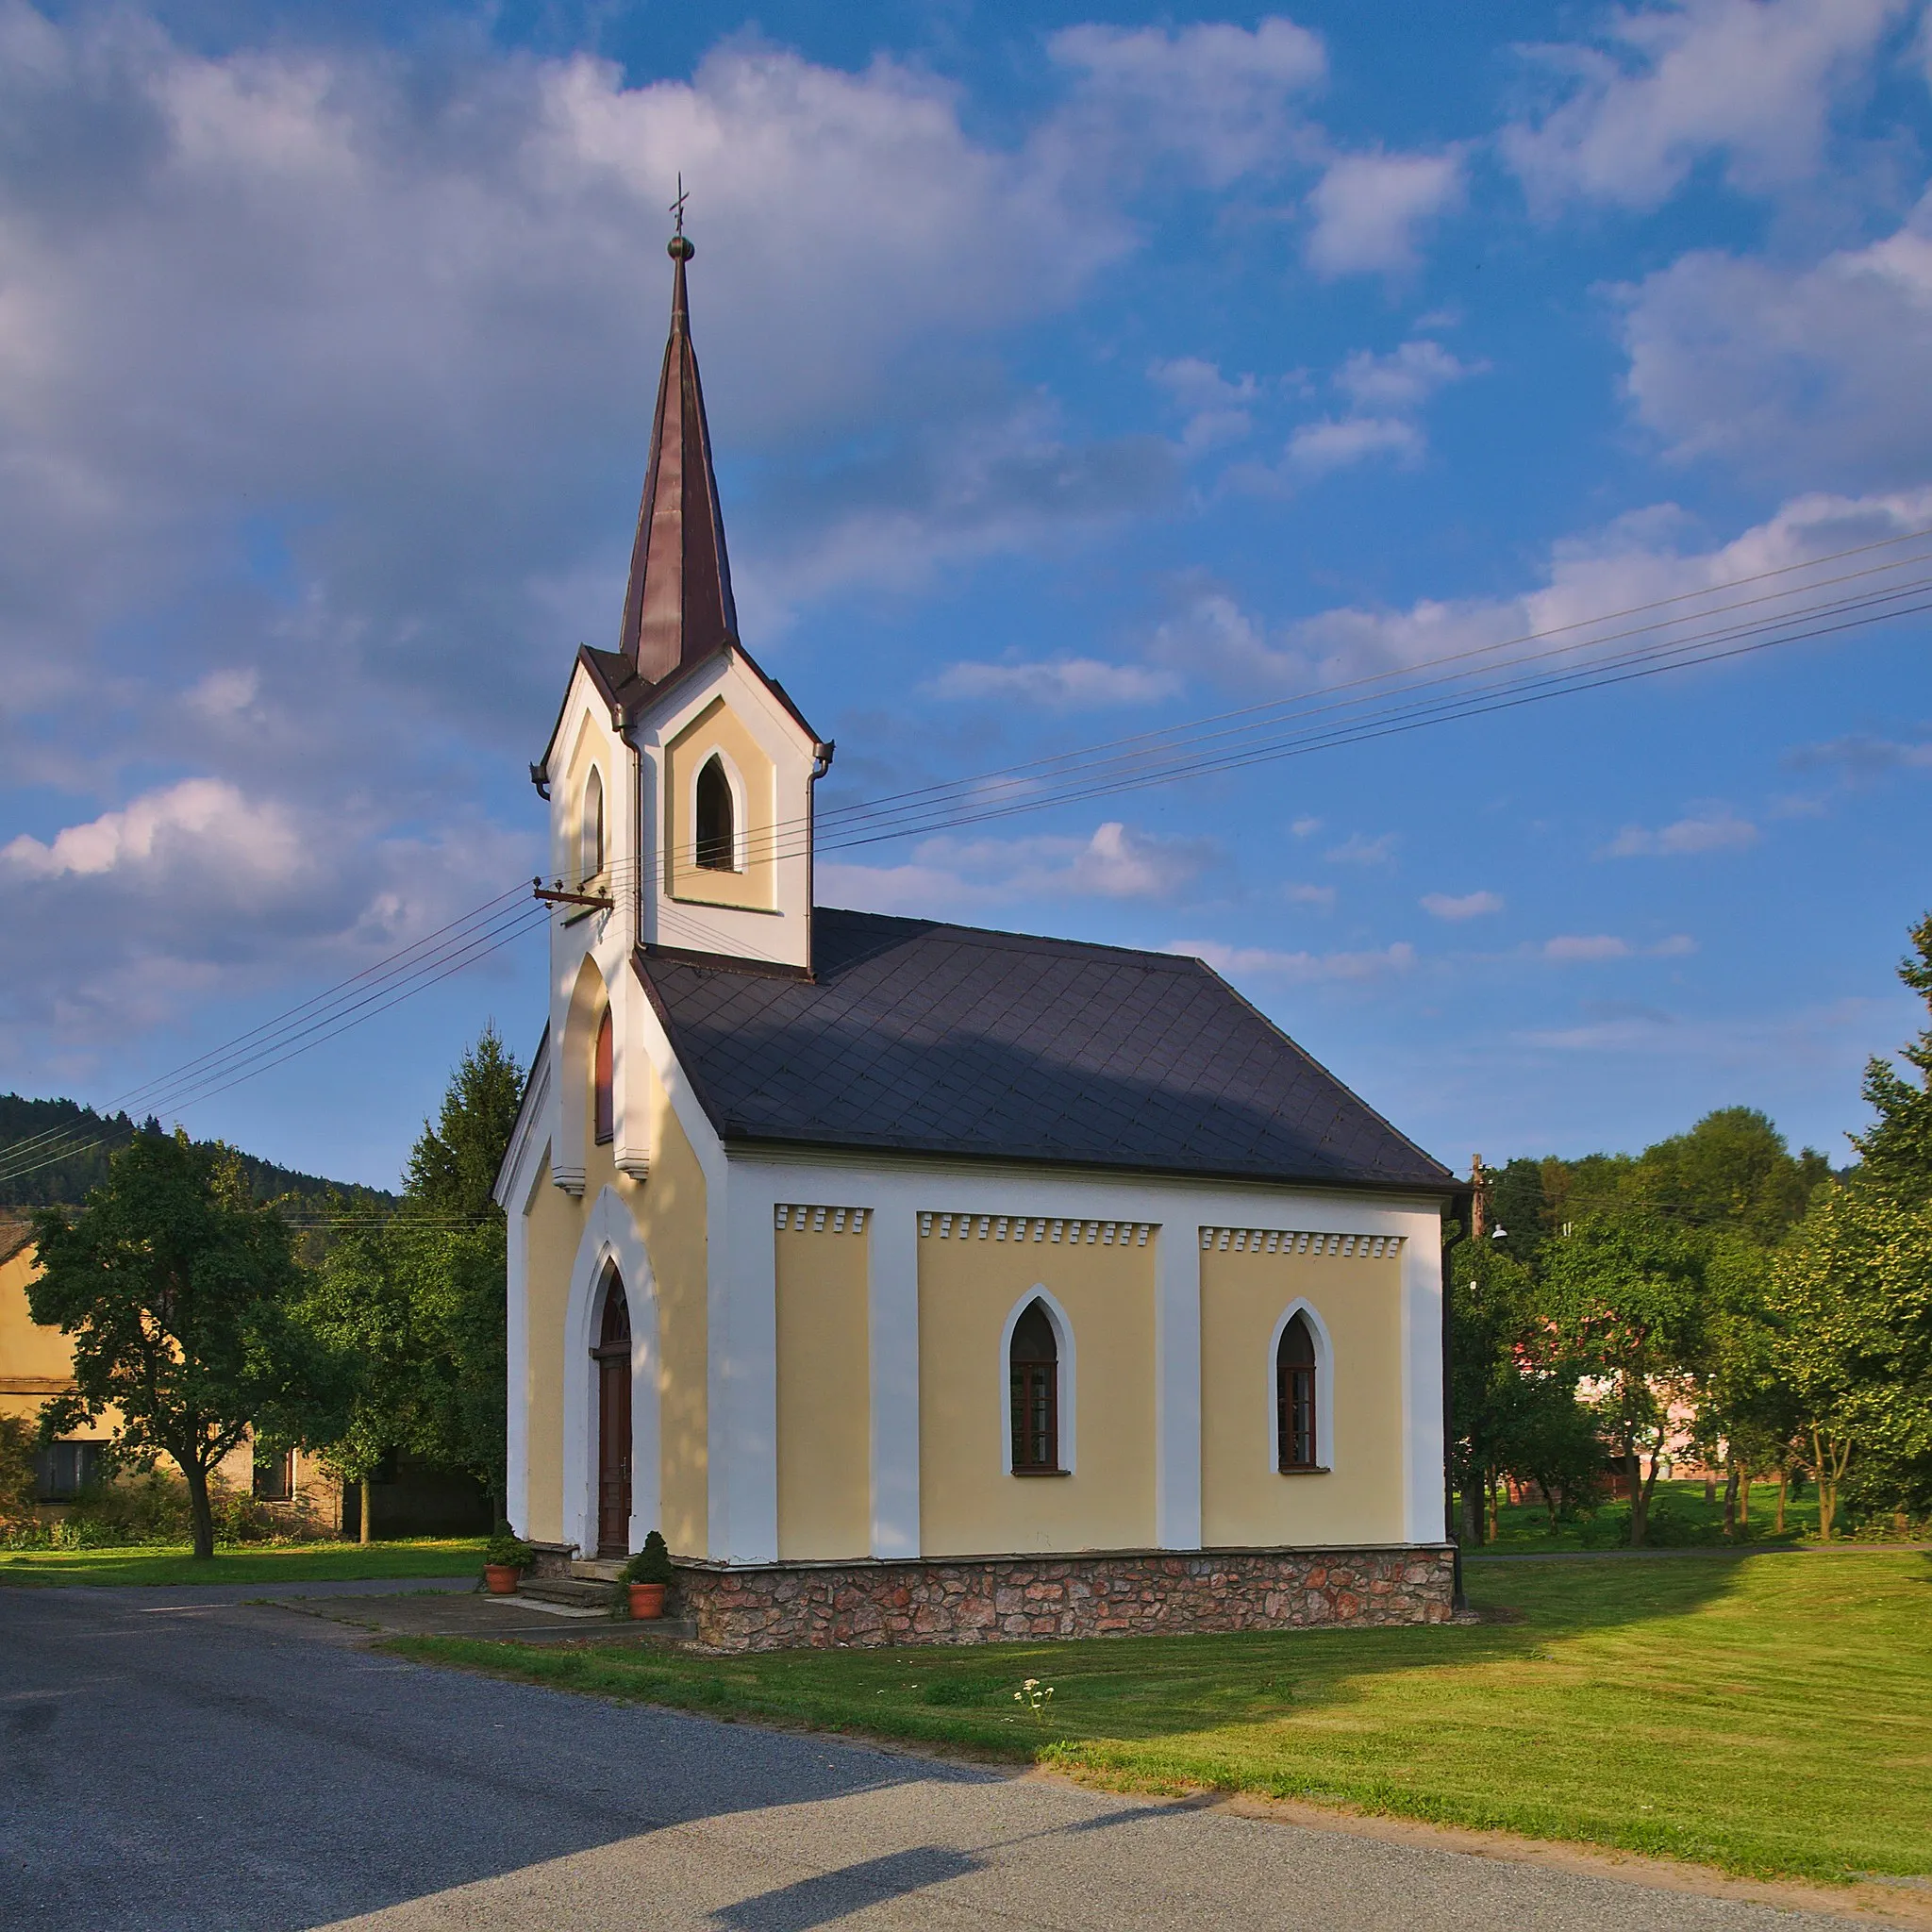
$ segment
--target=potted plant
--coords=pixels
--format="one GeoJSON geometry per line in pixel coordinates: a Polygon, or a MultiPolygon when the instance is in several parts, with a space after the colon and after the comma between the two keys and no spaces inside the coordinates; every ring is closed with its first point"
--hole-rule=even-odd
{"type": "Polygon", "coordinates": [[[531,1565],[535,1552],[505,1524],[497,1529],[486,1544],[484,1554],[484,1578],[489,1593],[501,1595],[515,1593],[521,1572],[531,1565]]]}
{"type": "Polygon", "coordinates": [[[621,1574],[621,1582],[626,1587],[631,1618],[638,1620],[651,1620],[662,1617],[666,1591],[675,1578],[666,1543],[660,1532],[655,1529],[648,1534],[641,1551],[628,1559],[621,1574]]]}

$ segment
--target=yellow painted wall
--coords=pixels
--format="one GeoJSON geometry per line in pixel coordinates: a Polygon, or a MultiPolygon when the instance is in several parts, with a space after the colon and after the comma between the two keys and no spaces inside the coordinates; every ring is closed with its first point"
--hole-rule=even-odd
{"type": "MultiPolygon", "coordinates": [[[[537,1541],[562,1541],[564,1517],[563,1392],[566,1374],[588,1375],[588,1362],[563,1359],[570,1281],[590,1206],[610,1186],[631,1210],[652,1267],[658,1301],[661,1528],[674,1553],[706,1555],[708,1516],[707,1209],[703,1171],[654,1068],[647,1070],[652,1172],[641,1184],[615,1169],[611,1145],[595,1143],[589,1118],[591,1103],[587,1057],[583,1065],[558,1071],[585,1110],[586,1185],[580,1200],[551,1185],[547,1163],[540,1174],[527,1216],[527,1378],[529,1523],[518,1526],[537,1541]]],[[[587,1472],[572,1471],[571,1481],[588,1481],[587,1472]]]]}
{"type": "Polygon", "coordinates": [[[1155,1542],[1155,1259],[1158,1230],[1145,1247],[954,1237],[941,1240],[936,1231],[919,1241],[921,1524],[924,1552],[928,1556],[1139,1548],[1155,1542]],[[1058,1477],[1012,1476],[1002,1473],[1008,1381],[999,1341],[1007,1317],[1024,1291],[1043,1284],[1065,1309],[1074,1328],[1076,1358],[1076,1474],[1058,1477]]]}
{"type": "Polygon", "coordinates": [[[666,891],[676,899],[741,908],[775,909],[775,871],[772,835],[774,814],[775,769],[746,727],[720,697],[697,715],[667,747],[663,813],[666,891]],[[741,808],[745,823],[736,829],[748,842],[746,869],[737,874],[697,867],[694,861],[695,828],[691,821],[695,778],[712,753],[721,750],[735,768],[744,788],[741,808]]]}
{"type": "Polygon", "coordinates": [[[1387,1543],[1403,1535],[1400,1259],[1216,1251],[1202,1254],[1203,1541],[1208,1547],[1387,1543]],[[1270,1339],[1284,1310],[1300,1297],[1313,1306],[1327,1331],[1334,1353],[1326,1474],[1284,1475],[1275,1470],[1270,1339]]]}
{"type": "MultiPolygon", "coordinates": [[[[34,1324],[27,1300],[27,1286],[38,1273],[37,1252],[30,1243],[0,1262],[0,1414],[24,1416],[37,1424],[43,1402],[72,1388],[72,1354],[68,1339],[58,1329],[34,1324]]],[[[108,1431],[106,1421],[99,1427],[103,1437],[108,1431]]]]}
{"type": "Polygon", "coordinates": [[[791,1228],[775,1233],[777,1391],[778,1549],[782,1559],[863,1557],[871,1549],[870,1407],[868,1352],[868,1237],[828,1227],[822,1230],[791,1228]]]}

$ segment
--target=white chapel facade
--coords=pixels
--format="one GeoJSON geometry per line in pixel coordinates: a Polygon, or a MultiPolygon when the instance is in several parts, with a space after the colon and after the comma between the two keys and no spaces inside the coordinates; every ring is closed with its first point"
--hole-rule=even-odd
{"type": "Polygon", "coordinates": [[[634,1550],[661,1527],[701,1641],[722,1647],[969,1641],[1124,1629],[1232,1629],[1291,1622],[1440,1620],[1450,1607],[1444,1524],[1441,1212],[1457,1183],[1195,959],[813,907],[813,792],[834,752],[738,641],[724,536],[690,329],[683,236],[674,239],[674,308],[618,650],[581,649],[534,780],[550,804],[550,1014],[496,1193],[508,1217],[508,1514],[554,1570],[634,1550]]]}

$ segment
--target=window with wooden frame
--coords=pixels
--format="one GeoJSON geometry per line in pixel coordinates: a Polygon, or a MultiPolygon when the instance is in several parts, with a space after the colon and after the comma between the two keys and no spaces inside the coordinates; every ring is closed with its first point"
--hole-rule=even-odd
{"type": "Polygon", "coordinates": [[[1277,1469],[1283,1473],[1319,1470],[1317,1422],[1317,1358],[1313,1333],[1304,1314],[1298,1311],[1284,1326],[1276,1353],[1277,1469]]]}
{"type": "Polygon", "coordinates": [[[607,1006],[601,1018],[596,1035],[593,1059],[594,1139],[601,1145],[614,1141],[613,1032],[611,1009],[607,1006]]]}
{"type": "Polygon", "coordinates": [[[730,781],[721,758],[714,755],[704,765],[697,778],[695,803],[695,863],[701,869],[729,872],[738,871],[734,802],[730,781]]]}
{"type": "Polygon", "coordinates": [[[1057,1336],[1044,1304],[1036,1298],[1016,1322],[1009,1345],[1009,1391],[1012,1473],[1016,1474],[1059,1474],[1059,1371],[1057,1336]]]}
{"type": "Polygon", "coordinates": [[[289,1502],[293,1497],[293,1450],[257,1443],[252,1451],[252,1493],[256,1499],[272,1502],[289,1502]]]}

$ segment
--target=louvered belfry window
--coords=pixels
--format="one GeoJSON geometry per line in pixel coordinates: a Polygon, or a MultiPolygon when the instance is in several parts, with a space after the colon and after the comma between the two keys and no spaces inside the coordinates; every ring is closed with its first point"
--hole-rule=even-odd
{"type": "Polygon", "coordinates": [[[594,1106],[594,1137],[599,1145],[614,1141],[613,1036],[611,1011],[607,1006],[600,1021],[595,1041],[593,1079],[594,1106]]]}
{"type": "Polygon", "coordinates": [[[1285,1325],[1278,1347],[1276,1362],[1278,1446],[1278,1468],[1283,1471],[1317,1469],[1316,1357],[1312,1334],[1304,1314],[1298,1313],[1285,1325]]]}
{"type": "Polygon", "coordinates": [[[1058,1473],[1058,1367],[1056,1333],[1043,1305],[1035,1299],[1016,1323],[1009,1348],[1011,1449],[1011,1465],[1015,1474],[1058,1473]]]}

